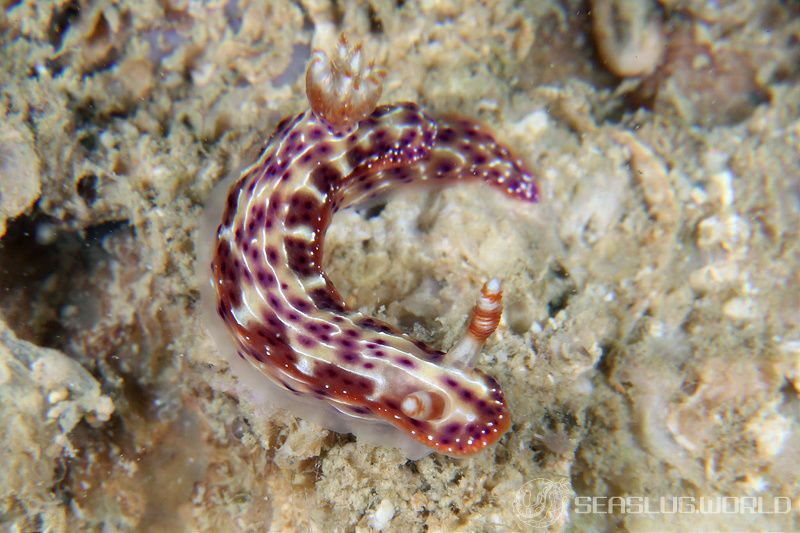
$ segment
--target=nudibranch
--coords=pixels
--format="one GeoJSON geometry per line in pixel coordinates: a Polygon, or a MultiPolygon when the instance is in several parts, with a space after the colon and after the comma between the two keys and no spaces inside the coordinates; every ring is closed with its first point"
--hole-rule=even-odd
{"type": "Polygon", "coordinates": [[[501,283],[495,278],[484,284],[463,337],[448,353],[433,348],[386,323],[348,308],[322,268],[323,240],[334,212],[372,200],[405,184],[481,180],[509,196],[529,203],[538,201],[538,190],[530,172],[481,124],[455,115],[431,116],[411,102],[376,107],[385,73],[365,61],[360,45],[350,46],[343,37],[331,57],[321,51],[314,51],[306,75],[306,90],[311,109],[282,121],[257,160],[242,172],[230,188],[211,254],[211,285],[216,298],[216,311],[232,337],[238,356],[254,372],[332,417],[346,417],[345,428],[385,426],[398,442],[406,438],[424,444],[418,448],[458,457],[470,455],[497,441],[511,425],[508,409],[497,380],[474,367],[486,339],[496,330],[502,310],[501,283]]]}

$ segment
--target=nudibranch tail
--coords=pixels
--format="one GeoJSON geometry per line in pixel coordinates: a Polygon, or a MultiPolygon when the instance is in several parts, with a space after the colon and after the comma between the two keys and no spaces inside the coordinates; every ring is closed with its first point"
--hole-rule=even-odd
{"type": "Polygon", "coordinates": [[[382,81],[386,74],[384,70],[376,67],[371,63],[365,67],[361,43],[351,46],[342,33],[333,59],[319,49],[313,52],[306,75],[306,91],[311,108],[317,116],[338,132],[346,131],[359,121],[367,117],[374,110],[382,92],[382,81]]]}
{"type": "Polygon", "coordinates": [[[463,337],[443,358],[443,363],[455,366],[470,368],[474,367],[477,361],[485,342],[497,328],[502,314],[502,287],[499,279],[493,278],[485,283],[482,288],[481,293],[473,309],[471,317],[463,337]]]}
{"type": "Polygon", "coordinates": [[[516,200],[536,202],[539,194],[531,173],[482,124],[457,116],[432,117],[411,102],[374,107],[380,95],[383,72],[365,63],[360,46],[351,47],[342,38],[332,60],[323,52],[314,52],[306,77],[310,110],[282,121],[258,160],[242,172],[230,190],[219,227],[211,271],[217,311],[236,344],[236,353],[259,373],[288,392],[347,420],[349,429],[364,421],[363,432],[373,432],[375,420],[397,429],[396,436],[452,456],[470,455],[497,441],[511,424],[502,390],[493,378],[474,368],[485,341],[497,328],[502,310],[501,283],[495,278],[484,285],[462,340],[447,354],[412,338],[388,324],[348,308],[322,268],[324,237],[334,213],[408,184],[429,182],[440,184],[479,179],[516,200]]]}

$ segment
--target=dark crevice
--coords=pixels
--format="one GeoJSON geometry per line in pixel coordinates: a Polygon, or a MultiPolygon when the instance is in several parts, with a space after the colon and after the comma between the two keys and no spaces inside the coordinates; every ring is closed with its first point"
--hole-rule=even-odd
{"type": "Polygon", "coordinates": [[[90,207],[94,204],[98,196],[97,189],[98,179],[96,175],[92,174],[88,174],[80,178],[77,183],[76,188],[79,195],[86,203],[90,207]]]}
{"type": "Polygon", "coordinates": [[[386,207],[387,203],[380,203],[367,208],[363,212],[363,217],[368,220],[373,219],[380,216],[386,207]]]}
{"type": "Polygon", "coordinates": [[[6,234],[0,243],[0,313],[12,329],[23,339],[41,346],[62,349],[66,335],[61,314],[68,304],[82,302],[81,281],[90,280],[94,268],[107,254],[102,246],[107,235],[130,228],[128,221],[113,221],[91,226],[82,231],[62,231],[63,223],[36,210],[30,215],[23,215],[10,222],[6,234]]]}
{"type": "Polygon", "coordinates": [[[615,370],[616,366],[615,364],[618,351],[616,343],[605,343],[601,345],[601,355],[595,366],[598,372],[607,380],[611,377],[615,370]]]}
{"type": "Polygon", "coordinates": [[[339,0],[331,0],[330,4],[331,8],[332,16],[334,25],[338,28],[341,27],[344,17],[344,13],[343,8],[339,4],[339,0]]]}
{"type": "Polygon", "coordinates": [[[382,22],[378,14],[375,10],[371,3],[367,5],[367,11],[369,23],[369,29],[370,33],[375,34],[382,34],[384,31],[384,27],[382,22]]]}
{"type": "Polygon", "coordinates": [[[547,308],[548,316],[552,318],[556,316],[560,311],[564,309],[568,306],[569,300],[572,294],[572,291],[565,291],[550,300],[547,304],[547,308]]]}
{"type": "Polygon", "coordinates": [[[54,12],[51,18],[48,31],[49,41],[56,50],[60,48],[65,34],[74,20],[79,17],[81,11],[79,1],[73,0],[66,5],[59,12],[54,12]]]}

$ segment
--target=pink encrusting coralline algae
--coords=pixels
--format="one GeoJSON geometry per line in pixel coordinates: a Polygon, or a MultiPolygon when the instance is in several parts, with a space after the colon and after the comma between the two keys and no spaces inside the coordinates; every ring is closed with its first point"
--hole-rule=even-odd
{"type": "Polygon", "coordinates": [[[216,299],[216,310],[232,336],[239,358],[250,363],[252,369],[292,394],[348,420],[346,428],[374,428],[376,421],[395,429],[395,439],[413,439],[436,451],[452,456],[472,455],[498,440],[510,426],[510,416],[497,380],[474,368],[485,340],[496,330],[502,310],[501,285],[495,278],[484,285],[463,338],[446,354],[372,317],[349,309],[322,269],[323,240],[334,212],[369,201],[406,184],[423,182],[448,183],[460,180],[481,180],[520,201],[537,202],[539,193],[530,173],[483,126],[471,120],[451,115],[433,117],[411,102],[377,107],[384,72],[365,62],[360,46],[351,47],[342,37],[332,58],[319,50],[312,54],[305,85],[311,109],[282,122],[256,162],[244,170],[230,189],[212,255],[211,282],[216,299]]]}

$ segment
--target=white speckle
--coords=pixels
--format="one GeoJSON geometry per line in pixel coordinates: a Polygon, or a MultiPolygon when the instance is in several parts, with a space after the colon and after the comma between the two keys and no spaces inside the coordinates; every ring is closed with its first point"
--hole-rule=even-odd
{"type": "MultiPolygon", "coordinates": [[[[306,375],[312,375],[312,370],[310,366],[309,358],[305,357],[300,357],[297,362],[296,367],[299,371],[306,375]]],[[[326,389],[328,386],[326,384],[326,389]]]]}
{"type": "Polygon", "coordinates": [[[547,112],[543,110],[537,110],[527,115],[513,125],[512,129],[514,133],[527,138],[537,137],[543,133],[549,126],[549,121],[547,112]]]}
{"type": "Polygon", "coordinates": [[[53,404],[66,400],[69,397],[69,393],[66,387],[60,387],[53,391],[48,394],[48,403],[53,404]]]}
{"type": "Polygon", "coordinates": [[[695,187],[690,191],[690,196],[693,202],[697,205],[702,205],[708,200],[708,196],[706,192],[700,187],[695,187]]]}
{"type": "Polygon", "coordinates": [[[749,433],[753,436],[759,456],[763,458],[773,457],[781,452],[785,442],[792,432],[790,421],[786,418],[775,413],[763,420],[757,420],[748,424],[747,429],[749,433]]]}
{"type": "Polygon", "coordinates": [[[649,332],[651,336],[658,338],[663,337],[665,333],[666,327],[664,323],[660,321],[654,320],[649,325],[649,332]]]}
{"type": "Polygon", "coordinates": [[[378,531],[383,531],[389,524],[395,513],[395,508],[392,502],[387,499],[383,499],[377,507],[373,516],[368,520],[369,526],[378,531]]]}
{"type": "Polygon", "coordinates": [[[44,246],[54,243],[58,236],[58,231],[53,224],[45,223],[44,222],[37,225],[35,235],[37,243],[44,246]]]}
{"type": "Polygon", "coordinates": [[[725,170],[712,175],[710,180],[712,192],[722,207],[726,208],[731,206],[734,200],[733,175],[729,170],[725,170]]]}
{"type": "Polygon", "coordinates": [[[752,476],[749,474],[745,474],[743,484],[748,487],[748,493],[762,493],[769,488],[769,483],[760,476],[752,476]]]}
{"type": "Polygon", "coordinates": [[[730,319],[738,321],[746,321],[751,320],[758,316],[758,307],[753,299],[742,297],[735,297],[725,302],[722,309],[723,313],[730,319]]]}

